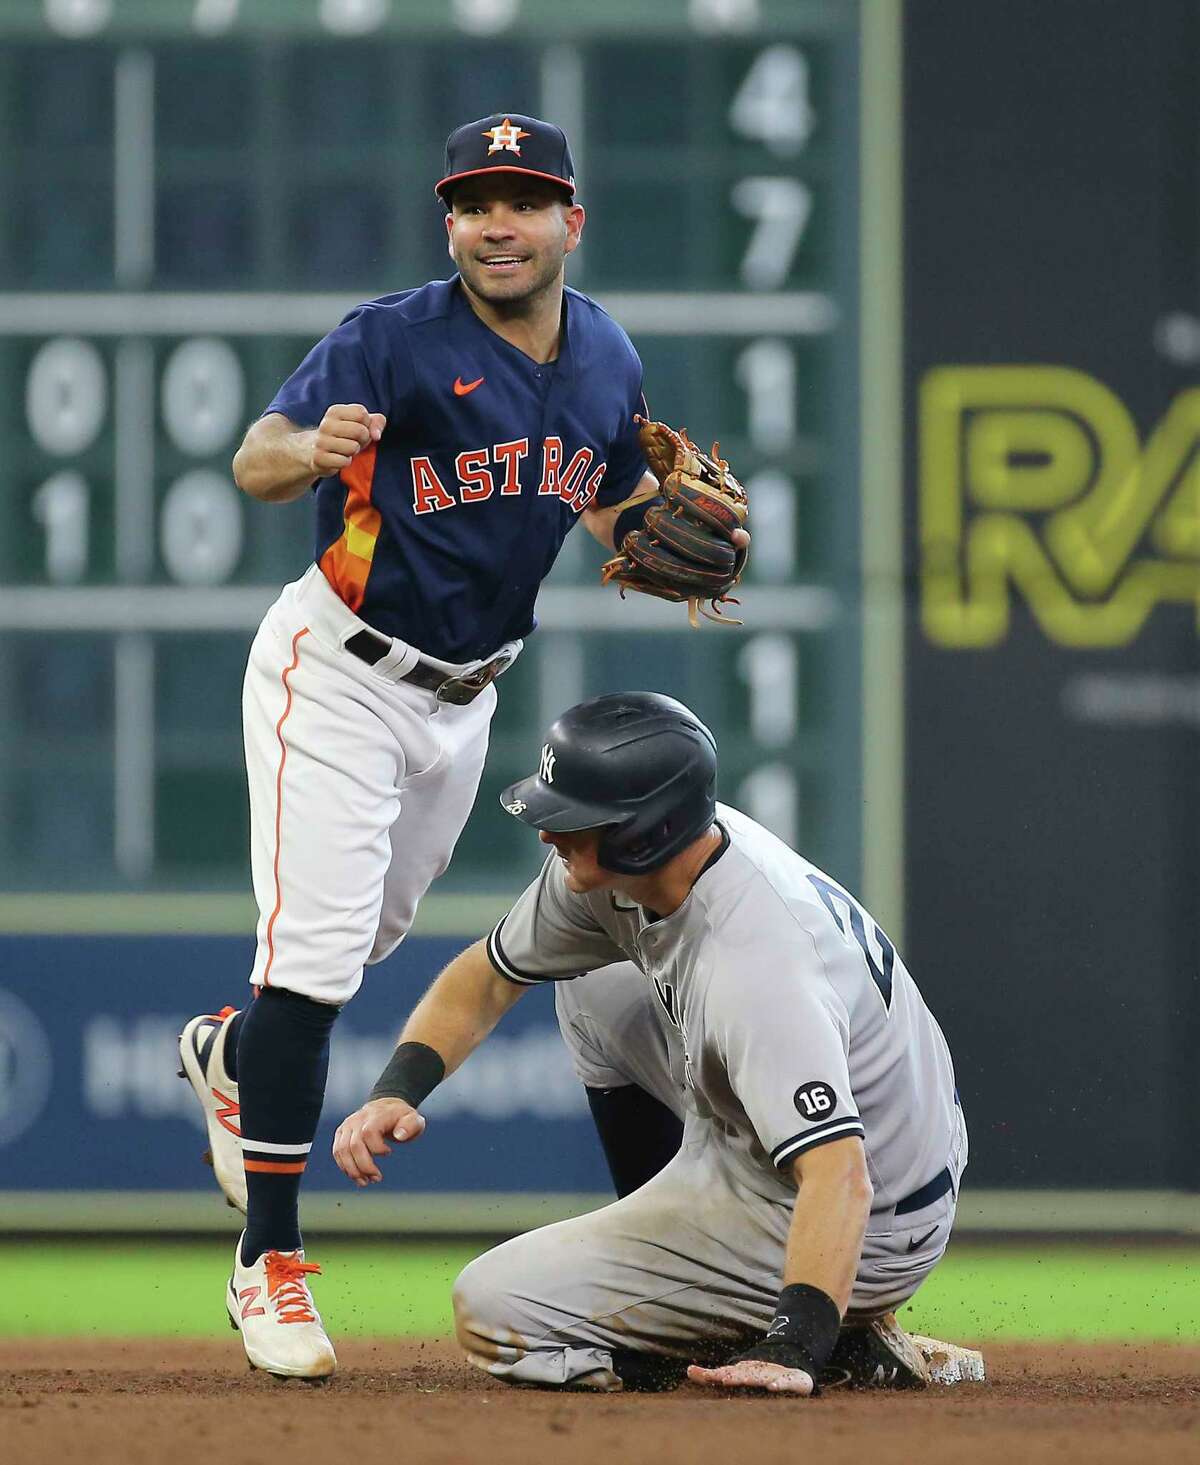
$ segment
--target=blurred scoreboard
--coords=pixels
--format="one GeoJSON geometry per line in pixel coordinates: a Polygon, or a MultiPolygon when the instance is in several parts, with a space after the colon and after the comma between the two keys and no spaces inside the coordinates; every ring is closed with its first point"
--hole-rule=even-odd
{"type": "Polygon", "coordinates": [[[861,843],[858,423],[859,7],[850,0],[611,0],[595,5],[506,0],[5,0],[0,19],[0,425],[0,889],[239,888],[248,868],[238,703],[246,649],[261,611],[312,558],[310,505],[260,506],[237,493],[228,464],[243,432],[311,344],[359,300],[448,275],[441,207],[432,195],[446,133],[466,118],[506,109],[552,116],[571,135],[588,226],[568,280],[598,298],[629,330],[643,358],[652,412],[719,440],[751,489],[755,546],[741,629],[687,629],[684,610],[598,587],[599,550],[583,532],[572,536],[539,605],[541,627],[502,687],[488,776],[449,879],[463,889],[508,887],[536,862],[536,849],[495,812],[495,791],[530,767],[545,721],[579,697],[627,685],[681,695],[712,724],[722,745],[722,791],[848,880],[857,879],[861,843]]]}

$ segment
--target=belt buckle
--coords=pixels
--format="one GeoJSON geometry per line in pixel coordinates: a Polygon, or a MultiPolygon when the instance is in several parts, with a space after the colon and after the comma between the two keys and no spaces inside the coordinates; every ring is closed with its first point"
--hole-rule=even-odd
{"type": "Polygon", "coordinates": [[[456,705],[467,705],[506,669],[513,659],[510,652],[503,652],[473,672],[460,676],[449,677],[439,685],[435,692],[435,700],[456,705]]]}

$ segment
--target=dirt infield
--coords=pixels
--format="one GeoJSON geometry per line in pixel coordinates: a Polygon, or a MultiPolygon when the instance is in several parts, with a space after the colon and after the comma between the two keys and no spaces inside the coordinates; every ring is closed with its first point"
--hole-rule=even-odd
{"type": "Polygon", "coordinates": [[[878,1459],[934,1465],[1054,1465],[1200,1461],[1200,1346],[996,1345],[985,1350],[991,1383],[913,1395],[827,1395],[816,1401],[707,1394],[689,1386],[669,1395],[567,1395],[507,1388],[468,1367],[448,1344],[388,1340],[340,1344],[341,1374],[324,1387],[282,1382],[248,1372],[237,1339],[215,1342],[0,1340],[0,1457],[14,1465],[117,1465],[271,1465],[272,1461],[402,1465],[525,1465],[567,1459],[571,1465],[709,1465],[771,1465],[775,1462],[856,1465],[878,1459]]]}

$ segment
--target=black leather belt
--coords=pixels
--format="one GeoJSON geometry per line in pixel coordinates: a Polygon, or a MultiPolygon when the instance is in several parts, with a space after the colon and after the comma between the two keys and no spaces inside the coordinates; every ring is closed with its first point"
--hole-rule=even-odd
{"type": "MultiPolygon", "coordinates": [[[[512,658],[505,652],[471,673],[459,676],[448,674],[420,661],[398,678],[434,693],[438,700],[458,705],[468,704],[478,695],[509,665],[512,658]]],[[[392,650],[391,640],[365,629],[344,641],[344,648],[368,665],[373,666],[392,650]]]]}
{"type": "Polygon", "coordinates": [[[953,1189],[953,1180],[950,1169],[946,1167],[929,1182],[897,1203],[895,1207],[895,1214],[900,1215],[916,1211],[931,1205],[953,1189]]]}

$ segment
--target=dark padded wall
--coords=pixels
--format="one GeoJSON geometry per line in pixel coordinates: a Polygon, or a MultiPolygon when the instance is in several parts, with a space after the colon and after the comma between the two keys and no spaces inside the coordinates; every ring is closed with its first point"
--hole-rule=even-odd
{"type": "MultiPolygon", "coordinates": [[[[1063,580],[1052,554],[1028,584],[1008,589],[1008,631],[986,645],[955,645],[923,623],[922,601],[937,554],[962,557],[962,544],[920,549],[922,453],[919,391],[932,368],[976,365],[1068,367],[1098,380],[1126,406],[1143,445],[1174,399],[1196,383],[1195,360],[1162,346],[1164,317],[1197,311],[1196,163],[1198,18],[1185,0],[1136,7],[1118,0],[1010,0],[999,6],[909,0],[905,32],[906,428],[908,447],[907,831],[908,959],[948,1031],[972,1128],[972,1177],[976,1185],[1158,1187],[1196,1184],[1197,909],[1200,899],[1196,828],[1200,790],[1199,603],[1158,603],[1138,630],[1087,646],[1047,630],[1034,613],[1063,580]]],[[[1135,562],[1162,556],[1145,534],[1109,588],[1071,598],[1094,606],[1117,594],[1135,562]]],[[[1044,547],[1049,515],[1018,509],[1015,515],[1044,547]]],[[[1098,472],[1099,436],[1085,414],[1063,414],[1084,431],[1098,472]]],[[[1200,560],[1181,555],[1172,573],[1200,584],[1200,560]]],[[[953,473],[969,481],[964,414],[953,473]]],[[[967,502],[963,540],[987,505],[967,502]]],[[[1033,388],[1016,410],[1043,406],[1033,388]]],[[[1012,457],[1015,469],[1047,460],[1012,457]]],[[[1187,476],[1186,451],[1171,483],[1187,476]]]]}

